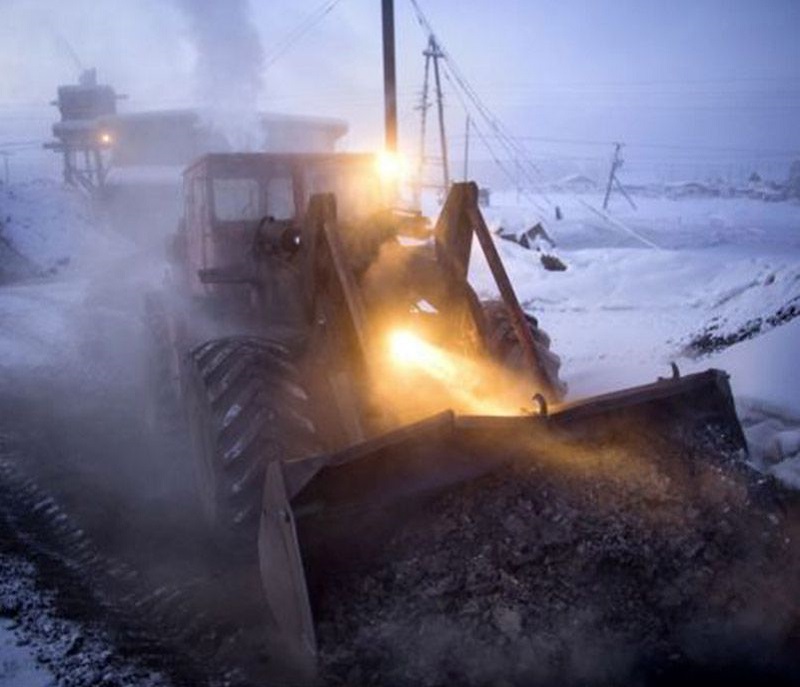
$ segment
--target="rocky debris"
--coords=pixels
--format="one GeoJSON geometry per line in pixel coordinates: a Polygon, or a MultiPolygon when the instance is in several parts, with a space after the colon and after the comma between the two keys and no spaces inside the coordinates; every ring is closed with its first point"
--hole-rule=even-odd
{"type": "Polygon", "coordinates": [[[108,554],[61,507],[57,500],[44,492],[16,466],[29,462],[15,439],[0,435],[0,617],[12,618],[12,630],[31,648],[35,656],[56,678],[60,687],[135,685],[176,685],[241,687],[263,683],[265,635],[260,626],[249,628],[253,620],[239,609],[245,603],[257,612],[260,596],[234,566],[228,580],[220,571],[211,572],[198,565],[188,565],[156,583],[152,570],[140,568],[108,554]],[[239,590],[242,596],[227,594],[231,588],[239,590]]]}
{"type": "Polygon", "coordinates": [[[768,479],[748,469],[712,430],[691,448],[663,441],[638,450],[614,444],[593,448],[566,445],[444,494],[396,530],[366,570],[330,577],[316,610],[325,684],[342,685],[492,685],[648,683],[735,664],[740,669],[798,676],[797,658],[782,660],[800,649],[800,588],[797,519],[789,520],[768,479]]]}
{"type": "Polygon", "coordinates": [[[59,687],[71,687],[140,685],[144,687],[153,687],[173,684],[170,680],[112,649],[113,640],[104,629],[95,623],[61,617],[52,591],[44,590],[37,586],[38,575],[31,563],[17,555],[0,552],[0,614],[12,620],[8,627],[18,637],[16,645],[28,647],[39,665],[45,668],[57,681],[59,687]]]}
{"type": "Polygon", "coordinates": [[[682,353],[691,357],[697,357],[719,351],[756,336],[773,328],[789,322],[800,315],[800,296],[797,296],[770,315],[749,320],[739,326],[736,330],[726,332],[721,330],[722,323],[713,321],[705,327],[702,331],[691,338],[682,353]]]}

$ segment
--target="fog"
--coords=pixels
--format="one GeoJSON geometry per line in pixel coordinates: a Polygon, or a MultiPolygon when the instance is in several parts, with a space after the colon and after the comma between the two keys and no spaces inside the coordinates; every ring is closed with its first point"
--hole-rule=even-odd
{"type": "MultiPolygon", "coordinates": [[[[127,95],[120,112],[196,108],[235,150],[252,149],[259,111],[342,119],[350,126],[338,148],[369,151],[384,143],[379,0],[60,0],[0,0],[0,156],[11,150],[10,184],[0,178],[0,304],[0,431],[12,431],[28,449],[23,467],[57,496],[84,529],[110,553],[132,562],[155,586],[226,571],[226,584],[213,584],[258,616],[261,593],[238,584],[237,574],[259,585],[249,560],[233,567],[209,537],[201,501],[225,498],[259,521],[262,457],[286,448],[258,424],[267,416],[273,432],[282,411],[307,430],[290,450],[332,450],[340,444],[339,407],[347,405],[349,367],[332,365],[338,343],[303,373],[323,379],[309,394],[269,370],[291,368],[283,358],[262,358],[264,349],[203,348],[202,342],[232,334],[282,335],[298,351],[307,332],[279,331],[270,317],[244,317],[226,300],[190,296],[199,258],[174,237],[182,210],[179,157],[191,147],[170,129],[127,166],[114,167],[104,188],[88,193],[61,183],[58,154],[41,149],[59,113],[50,104],[59,85],[75,83],[82,70],[96,67],[100,81],[127,95]],[[213,432],[205,447],[226,471],[212,496],[199,443],[213,432]],[[186,377],[203,381],[204,416],[195,399],[185,420],[186,377]],[[294,411],[309,399],[323,447],[312,441],[305,415],[294,411]],[[176,150],[167,164],[146,156],[176,150]]],[[[645,1],[497,0],[492,3],[416,0],[452,61],[444,75],[445,118],[454,180],[461,177],[467,95],[455,85],[462,76],[485,108],[474,112],[472,174],[495,193],[484,210],[489,225],[514,233],[543,219],[560,245],[568,270],[546,274],[537,255],[505,240],[496,243],[523,308],[542,317],[575,398],[656,378],[704,326],[722,336],[758,319],[775,328],[793,318],[798,300],[798,206],[788,190],[745,185],[752,170],[782,182],[793,159],[800,159],[800,3],[708,0],[645,1]],[[625,142],[623,178],[703,179],[728,172],[740,184],[683,190],[629,186],[641,210],[615,196],[615,225],[599,226],[602,185],[582,192],[555,183],[572,170],[603,178],[614,141],[625,142]],[[492,158],[507,131],[545,174],[541,204],[514,199],[492,158]]],[[[724,522],[726,541],[753,548],[737,559],[718,556],[720,588],[733,579],[793,592],[779,569],[748,567],[767,559],[764,531],[780,546],[777,515],[765,508],[747,530],[728,523],[730,505],[746,514],[750,504],[721,493],[692,466],[685,493],[653,468],[650,444],[636,446],[638,461],[594,451],[589,457],[554,442],[541,457],[559,480],[575,478],[575,501],[563,508],[581,536],[610,548],[605,521],[585,530],[576,515],[629,496],[632,520],[614,511],[610,522],[662,547],[651,569],[669,571],[679,552],[694,547],[699,524],[724,522]],[[674,541],[658,544],[667,518],[674,518],[674,541]],[[694,509],[697,483],[715,509],[694,509]],[[651,516],[656,538],[639,525],[651,516]],[[661,511],[652,510],[648,498],[663,500],[661,511]]],[[[458,413],[512,415],[532,410],[529,384],[512,363],[478,363],[412,339],[402,328],[400,353],[375,363],[376,399],[406,423],[452,406],[458,413]]],[[[410,158],[417,155],[426,34],[410,0],[396,0],[400,145],[410,158]]],[[[620,665],[603,653],[577,603],[553,623],[562,646],[527,647],[531,656],[564,660],[566,675],[628,673],[627,642],[620,665]]],[[[403,292],[408,254],[398,243],[374,244],[381,250],[359,285],[374,302],[403,292]]],[[[250,233],[229,254],[253,263],[267,248],[261,209],[248,188],[230,202],[250,233]]],[[[408,660],[434,661],[440,637],[464,656],[463,628],[421,624],[415,616],[408,660]]],[[[527,536],[566,530],[551,494],[541,489],[539,515],[525,516],[527,536]]],[[[187,193],[186,234],[208,236],[197,218],[222,207],[212,183],[202,203],[187,193]]],[[[315,263],[295,262],[276,278],[288,302],[315,263]]],[[[470,276],[478,299],[496,297],[496,283],[478,254],[470,276]]],[[[566,574],[531,557],[535,570],[550,570],[552,588],[542,599],[556,600],[566,574]]],[[[758,631],[765,635],[785,620],[760,608],[752,611],[758,631]]],[[[575,586],[581,594],[606,573],[589,566],[575,586]]],[[[248,290],[250,308],[269,290],[265,284],[216,288],[248,290]]],[[[429,113],[428,155],[438,146],[434,108],[429,113]]],[[[310,144],[311,133],[284,133],[279,143],[310,144]]],[[[785,442],[800,437],[799,425],[786,419],[785,442]]],[[[503,506],[485,520],[507,528],[503,506]]],[[[426,189],[424,201],[434,217],[439,199],[426,189]]],[[[494,658],[477,653],[469,658],[495,670],[494,658]]],[[[753,595],[738,616],[766,597],[753,595]]],[[[315,337],[324,321],[308,319],[315,337]]],[[[545,556],[550,542],[531,542],[545,556]]],[[[412,593],[394,597],[404,608],[412,593]]],[[[530,602],[532,623],[541,608],[530,602]]],[[[672,586],[671,572],[658,580],[672,586]]]]}
{"type": "MultiPolygon", "coordinates": [[[[721,0],[605,3],[499,0],[490,5],[429,0],[420,4],[448,52],[484,100],[515,135],[533,137],[525,143],[535,156],[608,157],[611,140],[627,141],[632,160],[730,157],[764,161],[800,147],[800,131],[792,124],[800,107],[800,5],[789,0],[766,3],[721,0]],[[697,145],[721,150],[696,150],[697,145]]],[[[295,31],[326,3],[312,1],[256,3],[201,0],[114,0],[108,1],[3,0],[0,27],[0,112],[21,105],[46,105],[58,84],[74,81],[79,71],[62,42],[66,39],[85,66],[97,66],[103,79],[131,97],[124,110],[195,104],[253,103],[266,110],[342,117],[351,123],[348,148],[370,148],[382,142],[380,3],[375,0],[342,0],[298,38],[295,31]]],[[[396,4],[402,146],[416,150],[425,38],[408,1],[396,4]]],[[[451,146],[460,151],[465,115],[449,81],[445,81],[447,120],[451,146]]],[[[480,148],[474,158],[489,157],[480,148]]]]}

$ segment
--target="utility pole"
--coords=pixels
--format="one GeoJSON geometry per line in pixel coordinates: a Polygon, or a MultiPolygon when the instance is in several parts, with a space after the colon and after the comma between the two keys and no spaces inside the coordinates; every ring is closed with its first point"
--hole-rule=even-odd
{"type": "Polygon", "coordinates": [[[439,61],[444,55],[438,45],[434,36],[430,35],[427,47],[423,52],[425,59],[425,73],[421,101],[418,108],[421,112],[420,141],[420,155],[418,169],[417,194],[421,194],[421,188],[423,184],[424,170],[428,160],[426,154],[427,112],[431,105],[429,97],[430,68],[433,64],[434,83],[436,94],[441,155],[443,189],[447,192],[450,186],[450,178],[449,161],[444,114],[444,102],[439,61]]]}
{"type": "Polygon", "coordinates": [[[433,60],[437,102],[441,150],[443,170],[443,174],[444,190],[446,194],[449,190],[450,184],[449,165],[444,116],[444,107],[443,94],[440,77],[439,60],[443,55],[436,41],[435,37],[432,34],[429,39],[429,47],[425,54],[430,53],[433,60]]]}
{"type": "Polygon", "coordinates": [[[426,57],[425,65],[423,86],[420,103],[417,108],[421,113],[419,149],[416,182],[414,186],[415,190],[415,205],[417,208],[421,207],[421,194],[426,162],[426,143],[427,121],[427,112],[430,107],[429,94],[430,59],[426,57]]]}
{"type": "Polygon", "coordinates": [[[385,119],[385,142],[387,151],[394,153],[397,152],[397,98],[395,52],[394,5],[394,0],[382,0],[383,57],[384,75],[385,119]]]}
{"type": "Polygon", "coordinates": [[[620,154],[623,143],[618,142],[613,144],[615,147],[603,203],[603,209],[607,210],[608,204],[613,186],[623,195],[635,211],[638,208],[617,177],[617,172],[622,166],[624,161],[620,154]]]}

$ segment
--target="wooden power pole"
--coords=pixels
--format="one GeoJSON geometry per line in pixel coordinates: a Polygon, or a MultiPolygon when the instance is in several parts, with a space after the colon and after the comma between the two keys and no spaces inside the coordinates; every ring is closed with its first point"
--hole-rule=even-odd
{"type": "Polygon", "coordinates": [[[610,170],[603,203],[603,209],[607,210],[609,200],[613,187],[617,188],[619,192],[623,195],[635,211],[637,207],[630,196],[624,188],[617,176],[617,172],[622,166],[624,161],[620,154],[623,143],[614,143],[615,147],[610,170]]]}
{"type": "Polygon", "coordinates": [[[427,119],[427,112],[431,104],[429,98],[431,65],[433,66],[434,86],[436,93],[436,98],[442,169],[442,182],[445,193],[449,190],[450,182],[449,160],[444,112],[444,99],[439,61],[444,55],[437,43],[435,37],[431,34],[426,48],[423,52],[425,59],[425,67],[423,87],[420,104],[417,109],[421,111],[420,139],[417,188],[419,193],[423,182],[424,170],[427,162],[426,149],[427,119]]]}
{"type": "Polygon", "coordinates": [[[426,145],[427,123],[427,114],[430,107],[429,92],[430,61],[426,56],[423,86],[420,102],[417,108],[421,113],[419,146],[416,182],[414,185],[415,204],[417,208],[421,208],[421,195],[426,162],[426,145]]]}
{"type": "Polygon", "coordinates": [[[397,149],[398,128],[397,121],[397,99],[394,16],[394,0],[382,0],[383,58],[384,78],[385,116],[385,142],[387,151],[396,153],[397,149]]]}
{"type": "Polygon", "coordinates": [[[443,56],[434,36],[431,35],[429,41],[429,47],[426,53],[430,52],[433,62],[437,102],[440,141],[443,173],[443,183],[445,193],[449,192],[450,182],[448,152],[444,116],[444,102],[443,93],[441,85],[439,61],[443,56]]]}

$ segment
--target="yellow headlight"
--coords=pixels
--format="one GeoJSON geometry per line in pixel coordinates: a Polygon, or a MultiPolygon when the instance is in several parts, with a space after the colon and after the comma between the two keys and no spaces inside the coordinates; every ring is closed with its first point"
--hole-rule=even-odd
{"type": "Polygon", "coordinates": [[[405,330],[395,330],[389,336],[389,350],[394,364],[403,367],[412,367],[444,382],[450,382],[456,377],[458,368],[452,356],[444,350],[424,340],[411,331],[405,330]]]}
{"type": "Polygon", "coordinates": [[[387,183],[399,181],[405,171],[405,162],[401,154],[384,151],[377,155],[376,162],[377,171],[382,181],[387,183]]]}

